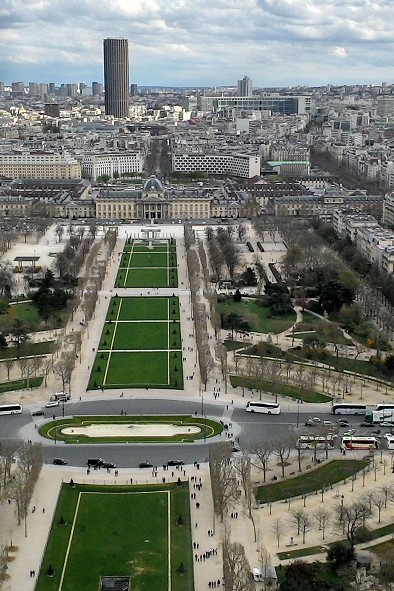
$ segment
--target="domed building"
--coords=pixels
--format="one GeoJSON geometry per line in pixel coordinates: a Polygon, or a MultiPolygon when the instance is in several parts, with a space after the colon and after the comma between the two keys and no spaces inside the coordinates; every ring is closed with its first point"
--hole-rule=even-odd
{"type": "Polygon", "coordinates": [[[211,209],[212,195],[206,188],[193,186],[178,188],[165,188],[160,179],[152,174],[144,183],[141,189],[133,189],[126,187],[104,187],[96,198],[96,219],[146,220],[157,219],[206,219],[211,217],[211,209]]]}

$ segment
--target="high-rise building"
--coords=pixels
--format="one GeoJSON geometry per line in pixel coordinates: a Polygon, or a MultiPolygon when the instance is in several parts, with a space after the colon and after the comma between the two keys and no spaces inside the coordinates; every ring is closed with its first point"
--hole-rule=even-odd
{"type": "Polygon", "coordinates": [[[49,93],[51,94],[55,94],[56,90],[56,88],[55,83],[51,82],[50,84],[49,82],[49,93]]]}
{"type": "Polygon", "coordinates": [[[245,75],[243,79],[239,80],[238,81],[238,96],[252,96],[252,80],[245,75]]]}
{"type": "Polygon", "coordinates": [[[92,90],[93,96],[100,96],[103,92],[103,86],[101,83],[94,81],[96,82],[92,82],[92,90]]]}
{"type": "Polygon", "coordinates": [[[117,39],[109,38],[104,40],[104,76],[105,98],[105,111],[107,115],[112,115],[117,118],[127,118],[129,111],[129,64],[128,43],[128,39],[117,39]]]}
{"type": "Polygon", "coordinates": [[[130,86],[130,94],[132,97],[137,96],[138,92],[138,85],[134,83],[133,82],[130,86]]]}

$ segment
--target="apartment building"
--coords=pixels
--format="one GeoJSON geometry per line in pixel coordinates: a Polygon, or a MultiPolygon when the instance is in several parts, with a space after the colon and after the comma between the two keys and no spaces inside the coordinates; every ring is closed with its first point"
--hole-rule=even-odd
{"type": "Polygon", "coordinates": [[[390,226],[394,228],[394,193],[389,193],[385,195],[383,203],[383,217],[382,217],[384,225],[390,226]]]}
{"type": "Polygon", "coordinates": [[[115,176],[121,176],[126,173],[142,174],[144,163],[144,155],[140,152],[128,152],[126,153],[84,154],[82,161],[82,173],[84,177],[94,181],[105,174],[111,178],[115,176]]]}
{"type": "Polygon", "coordinates": [[[256,155],[242,154],[208,153],[199,152],[197,153],[190,153],[186,151],[175,151],[172,155],[172,171],[188,173],[199,171],[217,175],[230,175],[245,178],[250,178],[260,174],[260,165],[261,167],[260,157],[256,155]]]}
{"type": "Polygon", "coordinates": [[[18,153],[0,153],[0,176],[4,176],[15,179],[76,179],[81,178],[82,171],[80,162],[71,155],[63,153],[35,152],[22,152],[18,153]]]}

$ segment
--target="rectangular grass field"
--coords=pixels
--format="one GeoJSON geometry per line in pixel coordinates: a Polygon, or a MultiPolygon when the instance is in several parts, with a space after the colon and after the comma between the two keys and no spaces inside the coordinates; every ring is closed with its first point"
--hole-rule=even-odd
{"type": "Polygon", "coordinates": [[[190,522],[189,491],[187,483],[180,485],[167,485],[147,487],[115,486],[63,485],[59,498],[35,591],[97,591],[101,576],[130,576],[131,590],[150,591],[154,589],[166,591],[194,591],[190,522]],[[47,574],[50,565],[56,573],[51,578],[47,574]],[[177,572],[182,562],[186,572],[182,575],[177,572]],[[178,515],[182,515],[183,527],[177,526],[178,515]]]}
{"type": "Polygon", "coordinates": [[[89,389],[148,387],[181,389],[183,385],[181,330],[180,326],[179,301],[176,296],[166,297],[141,297],[126,298],[116,297],[111,299],[89,382],[89,389]]]}
{"type": "Polygon", "coordinates": [[[167,287],[177,287],[178,283],[176,248],[175,243],[171,240],[164,240],[154,244],[150,247],[142,241],[136,240],[131,240],[126,243],[122,254],[115,284],[116,288],[124,287],[125,288],[143,288],[150,287],[154,288],[167,287]]]}

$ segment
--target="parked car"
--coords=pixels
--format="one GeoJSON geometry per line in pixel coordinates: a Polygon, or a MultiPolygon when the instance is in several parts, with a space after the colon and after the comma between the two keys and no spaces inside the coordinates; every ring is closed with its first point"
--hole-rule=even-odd
{"type": "Polygon", "coordinates": [[[61,458],[54,458],[52,463],[55,465],[67,465],[67,461],[65,459],[61,458]]]}
{"type": "Polygon", "coordinates": [[[316,424],[312,419],[308,419],[305,423],[305,426],[309,427],[313,427],[317,425],[316,424]]]}
{"type": "Polygon", "coordinates": [[[318,417],[314,417],[309,420],[311,420],[316,423],[320,423],[321,421],[322,420],[318,417]]]}
{"type": "Polygon", "coordinates": [[[260,582],[264,580],[262,570],[259,568],[253,568],[252,571],[253,580],[257,582],[260,582]]]}
{"type": "Polygon", "coordinates": [[[112,462],[103,462],[102,467],[105,468],[109,469],[114,468],[116,468],[116,464],[112,462]]]}
{"type": "Polygon", "coordinates": [[[169,466],[180,466],[184,465],[184,462],[182,460],[178,459],[172,459],[167,462],[168,467],[169,466]]]}
{"type": "Polygon", "coordinates": [[[331,426],[333,424],[332,421],[328,420],[324,420],[323,423],[324,426],[331,426]]]}
{"type": "Polygon", "coordinates": [[[153,466],[149,461],[145,460],[145,461],[139,463],[139,468],[152,468],[153,466]]]}
{"type": "Polygon", "coordinates": [[[31,414],[32,417],[45,416],[45,414],[43,410],[35,410],[37,411],[33,411],[31,414]]]}
{"type": "Polygon", "coordinates": [[[390,421],[384,421],[380,422],[380,427],[390,427],[388,428],[394,427],[394,423],[390,421]]]}
{"type": "Polygon", "coordinates": [[[365,422],[365,421],[361,423],[360,426],[365,427],[373,427],[374,425],[373,423],[367,422],[365,422]]]}
{"type": "Polygon", "coordinates": [[[356,430],[354,429],[349,429],[343,433],[343,436],[351,436],[355,434],[356,432],[356,430]]]}
{"type": "Polygon", "coordinates": [[[59,406],[59,401],[57,400],[53,400],[55,401],[50,401],[46,404],[46,408],[56,407],[59,406]]]}
{"type": "Polygon", "coordinates": [[[344,427],[348,427],[349,426],[349,422],[345,419],[340,419],[335,422],[339,425],[338,426],[344,427]]]}

